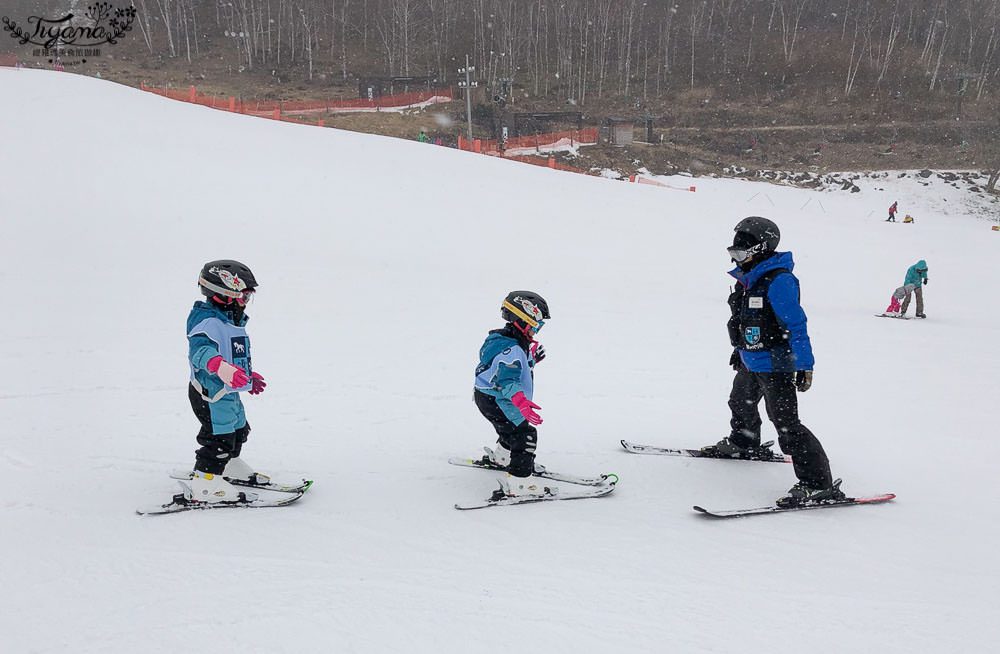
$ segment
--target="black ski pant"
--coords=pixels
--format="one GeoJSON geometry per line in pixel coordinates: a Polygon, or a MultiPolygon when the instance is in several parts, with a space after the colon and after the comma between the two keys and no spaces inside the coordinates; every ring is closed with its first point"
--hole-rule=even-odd
{"type": "Polygon", "coordinates": [[[227,434],[214,434],[213,431],[209,404],[196,389],[193,385],[189,385],[189,399],[193,410],[201,425],[197,438],[197,442],[201,447],[196,451],[195,470],[215,475],[221,475],[230,459],[234,459],[240,456],[242,445],[246,442],[250,429],[249,423],[227,434]]]}
{"type": "Polygon", "coordinates": [[[735,376],[729,400],[729,406],[732,411],[730,440],[741,447],[760,445],[762,421],[758,410],[759,400],[764,399],[768,416],[778,432],[778,443],[781,450],[792,458],[794,470],[798,479],[813,488],[827,488],[833,483],[828,459],[821,444],[814,434],[799,421],[794,373],[755,373],[741,367],[735,376]]]}
{"type": "Polygon", "coordinates": [[[496,398],[480,391],[474,390],[474,399],[477,407],[483,416],[492,424],[498,435],[498,443],[512,453],[508,471],[512,475],[518,477],[526,477],[532,474],[534,470],[535,451],[537,442],[537,429],[525,420],[519,426],[510,421],[497,404],[496,398]]]}

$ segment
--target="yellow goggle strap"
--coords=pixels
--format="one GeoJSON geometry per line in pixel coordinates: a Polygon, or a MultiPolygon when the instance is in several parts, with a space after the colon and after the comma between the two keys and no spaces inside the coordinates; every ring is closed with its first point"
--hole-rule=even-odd
{"type": "Polygon", "coordinates": [[[530,317],[521,309],[505,300],[502,306],[510,311],[515,315],[523,320],[530,326],[534,328],[538,328],[538,322],[534,319],[530,317]]]}

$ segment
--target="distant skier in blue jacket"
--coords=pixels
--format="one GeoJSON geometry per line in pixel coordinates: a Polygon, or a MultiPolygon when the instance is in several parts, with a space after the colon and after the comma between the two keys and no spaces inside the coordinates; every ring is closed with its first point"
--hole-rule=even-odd
{"type": "Polygon", "coordinates": [[[490,332],[479,352],[479,363],[475,371],[474,400],[480,412],[493,426],[498,435],[498,443],[495,451],[488,448],[484,463],[505,469],[507,473],[500,479],[501,493],[512,497],[542,495],[554,490],[545,487],[533,473],[537,435],[535,427],[543,421],[536,411],[541,408],[532,401],[534,386],[534,366],[544,358],[545,350],[534,338],[550,316],[547,302],[537,293],[530,291],[512,291],[502,303],[501,317],[508,322],[503,328],[490,332]]]}
{"type": "Polygon", "coordinates": [[[245,390],[257,395],[267,386],[262,375],[252,371],[249,338],[244,327],[249,319],[244,310],[258,284],[249,268],[238,261],[218,260],[205,264],[199,276],[199,288],[208,301],[196,301],[187,320],[190,370],[189,399],[193,410],[201,425],[197,440],[201,447],[196,452],[196,460],[189,486],[191,499],[207,502],[239,502],[241,491],[249,501],[252,494],[229,483],[226,479],[266,482],[267,478],[254,472],[239,456],[250,431],[239,394],[245,390]]]}
{"type": "MultiPolygon", "coordinates": [[[[924,311],[924,304],[922,292],[922,287],[929,283],[928,276],[928,267],[925,260],[920,260],[916,263],[908,268],[904,281],[904,286],[909,285],[913,286],[912,294],[916,296],[916,318],[926,318],[924,311]]],[[[901,307],[901,315],[905,315],[908,309],[911,298],[911,292],[907,292],[901,307]]]]}
{"type": "Polygon", "coordinates": [[[731,413],[731,434],[716,444],[702,449],[712,456],[749,459],[773,457],[768,444],[761,445],[761,419],[757,405],[764,398],[768,416],[775,425],[781,450],[792,458],[795,473],[799,481],[776,503],[780,506],[791,506],[844,497],[832,477],[829,462],[822,445],[812,432],[799,422],[796,391],[806,392],[812,384],[814,362],[805,314],[800,305],[799,281],[792,273],[794,265],[791,252],[774,252],[781,237],[778,227],[769,219],[754,216],[737,223],[733,245],[727,250],[738,267],[729,272],[738,282],[729,299],[731,314],[728,326],[733,351],[729,362],[736,371],[729,402],[731,413]]]}

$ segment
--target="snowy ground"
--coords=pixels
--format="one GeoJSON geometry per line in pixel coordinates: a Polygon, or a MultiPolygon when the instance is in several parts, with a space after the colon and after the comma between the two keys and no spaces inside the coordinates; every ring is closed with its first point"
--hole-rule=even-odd
{"type": "Polygon", "coordinates": [[[264,651],[397,652],[987,652],[1000,636],[995,610],[997,519],[996,341],[1000,311],[993,286],[1000,236],[964,205],[968,193],[898,181],[892,192],[830,193],[730,180],[700,179],[696,194],[571,174],[388,138],[287,124],[220,112],[65,73],[0,70],[3,197],[0,286],[6,311],[0,327],[0,629],[4,652],[264,651]],[[728,429],[727,255],[734,222],[749,213],[773,217],[795,256],[817,361],[815,387],[800,399],[802,420],[821,438],[848,493],[897,492],[892,504],[711,523],[690,511],[693,503],[725,508],[769,503],[795,481],[789,466],[635,456],[620,450],[618,439],[688,447],[714,442],[728,429]],[[250,263],[262,286],[251,311],[255,366],[270,382],[265,395],[246,399],[253,432],[244,458],[280,478],[309,475],[318,481],[307,497],[289,509],[137,517],[132,510],[175,492],[166,471],[192,463],[196,423],[187,404],[184,324],[202,262],[226,256],[250,263]],[[541,406],[540,462],[571,473],[618,472],[620,487],[606,499],[459,512],[452,503],[486,495],[494,483],[489,473],[447,465],[447,456],[472,455],[494,439],[469,398],[477,350],[487,330],[499,326],[499,302],[507,291],[525,286],[544,293],[554,313],[543,334],[549,357],[538,369],[536,399],[541,406]],[[927,321],[876,319],[911,263],[928,260],[927,321]],[[881,222],[893,199],[919,219],[914,226],[881,222]]]}

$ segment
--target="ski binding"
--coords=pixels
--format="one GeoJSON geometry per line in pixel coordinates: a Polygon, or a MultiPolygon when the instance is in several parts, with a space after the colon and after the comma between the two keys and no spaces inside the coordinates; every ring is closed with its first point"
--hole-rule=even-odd
{"type": "Polygon", "coordinates": [[[604,477],[609,481],[604,485],[598,486],[585,490],[564,492],[560,488],[557,493],[538,496],[511,497],[502,494],[501,490],[497,489],[489,499],[473,502],[455,504],[455,508],[461,510],[468,510],[484,508],[494,506],[504,506],[548,501],[582,499],[601,497],[608,495],[613,491],[618,481],[617,475],[609,474],[604,477]]]}

